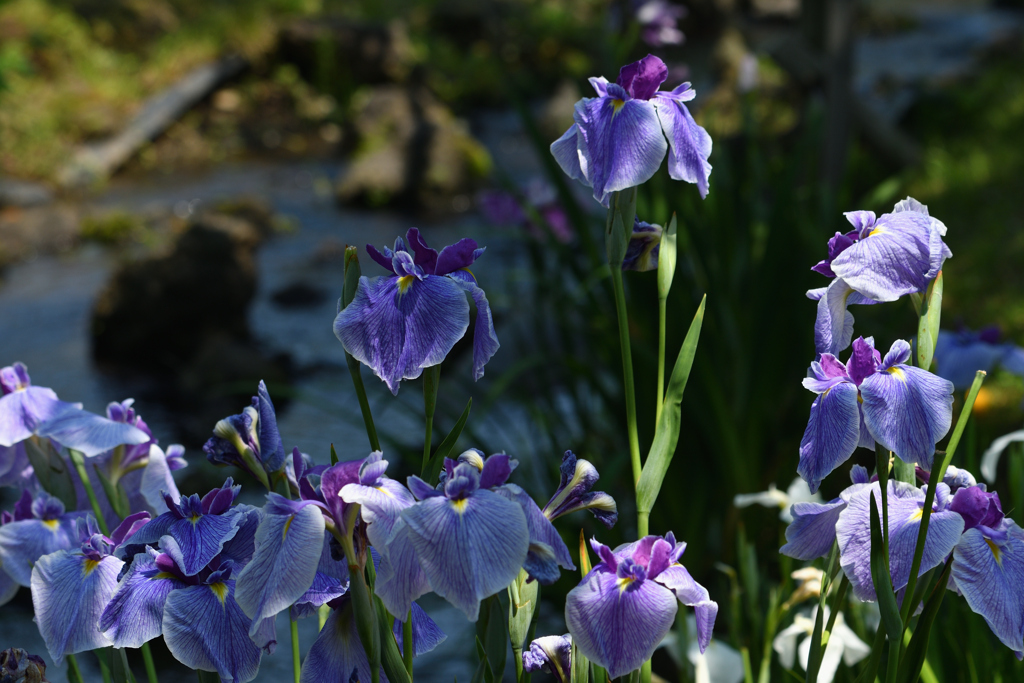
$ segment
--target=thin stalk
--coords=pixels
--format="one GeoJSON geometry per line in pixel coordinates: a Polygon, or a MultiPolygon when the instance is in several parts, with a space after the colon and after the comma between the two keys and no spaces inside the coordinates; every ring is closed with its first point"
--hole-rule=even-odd
{"type": "Polygon", "coordinates": [[[331,610],[330,606],[324,603],[318,610],[318,630],[322,631],[330,614],[331,610]]]}
{"type": "Polygon", "coordinates": [[[645,511],[638,511],[638,538],[643,538],[649,534],[649,512],[645,511]]]}
{"type": "Polygon", "coordinates": [[[108,654],[102,650],[93,650],[93,654],[96,656],[100,670],[102,679],[103,679],[104,683],[112,683],[112,677],[109,663],[104,655],[104,654],[108,654]]]}
{"type": "Polygon", "coordinates": [[[825,631],[831,634],[845,596],[850,583],[848,578],[844,573],[834,598],[828,622],[826,626],[825,631]]]}
{"type": "Polygon", "coordinates": [[[377,451],[381,450],[379,439],[375,427],[365,389],[361,376],[361,364],[353,357],[346,352],[346,358],[348,366],[360,407],[366,431],[370,444],[372,450],[377,451]]]}
{"type": "Polygon", "coordinates": [[[882,527],[883,545],[887,570],[889,562],[889,545],[888,522],[887,491],[890,451],[877,442],[875,446],[880,499],[882,518],[882,527]]]}
{"type": "Polygon", "coordinates": [[[110,532],[99,506],[98,500],[89,479],[85,466],[83,456],[80,452],[73,450],[69,450],[71,459],[82,482],[100,530],[104,535],[109,536],[110,532]]]}
{"type": "Polygon", "coordinates": [[[897,679],[899,662],[899,654],[901,644],[897,641],[890,641],[889,648],[885,683],[895,683],[897,679]]]}
{"type": "Polygon", "coordinates": [[[411,608],[409,613],[403,624],[403,657],[405,665],[411,679],[413,675],[413,659],[414,655],[413,640],[412,617],[411,608]]]}
{"type": "MultiPolygon", "coordinates": [[[[971,413],[976,398],[986,374],[984,371],[978,371],[959,416],[939,469],[930,473],[914,555],[905,596],[913,597],[918,579],[934,498],[938,483],[942,480],[955,452],[971,413]]],[[[901,608],[901,617],[906,625],[913,603],[905,601],[901,608]]]]}
{"type": "Polygon", "coordinates": [[[150,647],[148,642],[144,642],[140,648],[144,662],[144,665],[147,677],[149,683],[158,683],[158,678],[150,647]]]}
{"type": "Polygon", "coordinates": [[[638,482],[641,474],[641,462],[637,426],[633,368],[632,362],[627,309],[621,268],[612,267],[611,271],[615,300],[620,344],[622,357],[627,423],[631,462],[634,485],[638,482]]]}
{"type": "Polygon", "coordinates": [[[301,660],[298,627],[297,621],[292,617],[290,608],[289,610],[292,656],[293,678],[295,683],[299,683],[301,675],[301,660]]]}
{"type": "Polygon", "coordinates": [[[877,674],[880,664],[881,656],[881,652],[885,642],[885,633],[884,626],[880,624],[876,632],[875,638],[872,644],[870,657],[865,667],[854,683],[873,683],[876,679],[877,674]]]}
{"type": "Polygon", "coordinates": [[[665,388],[664,384],[665,380],[666,329],[667,311],[667,300],[659,297],[658,303],[659,315],[659,336],[657,376],[657,385],[656,418],[655,425],[659,421],[663,406],[665,388]]]}
{"type": "Polygon", "coordinates": [[[73,654],[68,654],[66,657],[69,669],[69,683],[85,683],[77,662],[77,660],[73,654]]]}
{"type": "Polygon", "coordinates": [[[422,469],[421,475],[425,477],[430,463],[432,440],[432,427],[438,393],[440,372],[440,364],[426,368],[423,372],[423,383],[425,418],[425,430],[422,469]]]}

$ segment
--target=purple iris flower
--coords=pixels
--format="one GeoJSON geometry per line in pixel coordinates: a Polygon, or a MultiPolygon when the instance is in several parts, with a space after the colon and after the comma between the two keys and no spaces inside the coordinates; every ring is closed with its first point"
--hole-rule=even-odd
{"type": "Polygon", "coordinates": [[[867,469],[859,465],[853,465],[850,475],[853,485],[847,488],[835,499],[826,503],[810,502],[799,502],[792,505],[791,512],[793,519],[785,531],[787,543],[780,548],[780,553],[796,559],[808,561],[827,556],[836,538],[836,524],[842,511],[846,509],[852,495],[869,484],[867,469]]]}
{"type": "Polygon", "coordinates": [[[661,238],[663,230],[661,226],[645,223],[635,216],[633,229],[622,265],[622,270],[626,271],[630,270],[643,272],[657,269],[661,238]]]}
{"type": "Polygon", "coordinates": [[[872,211],[852,211],[844,214],[855,229],[845,234],[837,233],[829,242],[829,256],[811,269],[824,275],[841,278],[854,291],[875,302],[894,301],[903,295],[923,291],[942,268],[944,260],[953,255],[942,239],[947,229],[940,220],[930,217],[926,206],[909,197],[895,204],[893,211],[877,218],[872,211]]]}
{"type": "Polygon", "coordinates": [[[367,538],[374,547],[383,548],[392,533],[393,529],[399,518],[401,511],[415,504],[416,500],[408,490],[398,482],[383,475],[388,465],[381,451],[375,451],[363,461],[359,468],[358,482],[346,484],[340,491],[341,498],[348,504],[360,504],[361,519],[367,526],[366,530],[367,538]]]}
{"type": "Polygon", "coordinates": [[[993,326],[975,332],[965,329],[955,332],[943,330],[939,332],[934,356],[937,370],[937,374],[953,383],[955,390],[969,390],[978,369],[989,372],[998,365],[1012,374],[1024,377],[1024,349],[1014,344],[1001,342],[1001,333],[998,327],[993,326]]]}
{"type": "Polygon", "coordinates": [[[373,278],[361,277],[354,299],[335,319],[334,332],[348,353],[374,371],[397,396],[400,380],[419,377],[423,369],[441,363],[457,341],[463,337],[469,325],[469,310],[466,293],[472,297],[478,312],[473,342],[473,375],[476,380],[483,376],[485,365],[499,347],[487,298],[469,268],[484,252],[474,240],[466,238],[437,252],[427,246],[418,229],[410,227],[405,240],[396,239],[394,252],[386,247],[382,253],[369,244],[366,249],[372,259],[393,274],[373,278]]]}
{"type": "Polygon", "coordinates": [[[241,488],[233,484],[233,480],[229,477],[222,486],[209,492],[201,498],[196,493],[176,501],[165,493],[164,498],[168,511],[151,520],[118,545],[117,555],[126,560],[143,551],[145,545],[157,545],[164,536],[170,536],[175,543],[163,551],[171,556],[187,577],[197,574],[222,552],[227,542],[234,538],[243,519],[239,507],[231,507],[241,488]]]}
{"type": "MultiPolygon", "coordinates": [[[[876,597],[870,569],[870,496],[874,495],[880,508],[881,500],[878,482],[874,482],[852,493],[848,498],[847,508],[840,512],[835,528],[840,555],[840,563],[851,584],[855,596],[862,601],[874,601],[876,597]]],[[[907,585],[918,536],[925,497],[924,487],[919,488],[910,484],[889,480],[887,488],[889,552],[889,563],[893,588],[898,591],[907,585]]],[[[964,528],[964,519],[949,507],[952,498],[946,485],[941,483],[937,486],[920,568],[920,575],[941,564],[949,555],[959,540],[964,528]]]]}
{"type": "Polygon", "coordinates": [[[59,550],[39,558],[31,571],[31,589],[36,623],[52,658],[59,663],[65,655],[108,646],[112,643],[99,628],[101,614],[116,590],[118,574],[124,563],[112,554],[114,548],[149,518],[147,512],[128,516],[109,538],[100,533],[92,515],[77,519],[76,537],[81,547],[77,550],[59,550]]]}
{"type": "Polygon", "coordinates": [[[611,193],[639,185],[650,179],[658,169],[668,150],[670,178],[697,184],[701,197],[706,197],[711,166],[707,160],[712,150],[712,141],[705,129],[697,125],[684,103],[695,98],[695,92],[687,82],[670,91],[657,90],[667,77],[668,69],[662,60],[652,54],[641,60],[621,68],[617,83],[610,83],[603,77],[589,79],[599,97],[581,99],[574,107],[574,124],[549,148],[566,174],[592,187],[595,199],[608,206],[611,193]]]}
{"type": "Polygon", "coordinates": [[[536,639],[530,643],[529,649],[523,652],[523,670],[528,673],[542,671],[552,674],[559,683],[570,683],[572,668],[571,658],[572,638],[569,634],[559,636],[547,636],[536,639]]]}
{"type": "Polygon", "coordinates": [[[836,278],[828,287],[808,290],[807,297],[818,302],[814,331],[816,353],[836,355],[850,346],[854,329],[855,318],[849,311],[847,306],[856,304],[869,305],[879,303],[855,291],[841,278],[836,278]]]}
{"type": "Polygon", "coordinates": [[[563,455],[560,471],[560,480],[558,488],[543,510],[544,515],[552,521],[563,515],[588,508],[606,527],[611,528],[617,522],[617,506],[615,501],[608,493],[590,491],[600,477],[596,469],[588,460],[580,459],[571,451],[566,450],[563,455]]]}
{"type": "Polygon", "coordinates": [[[141,430],[129,424],[118,423],[83,410],[81,404],[60,401],[52,389],[33,386],[25,365],[20,363],[0,369],[0,447],[10,447],[34,435],[50,438],[61,445],[81,452],[86,456],[91,457],[120,445],[145,443],[149,437],[141,430]]]}
{"type": "Polygon", "coordinates": [[[8,447],[0,446],[0,487],[9,486],[23,489],[32,480],[34,473],[29,462],[23,441],[8,447]]]}
{"type": "Polygon", "coordinates": [[[883,359],[870,338],[853,341],[853,350],[845,366],[832,354],[822,354],[821,359],[812,363],[809,376],[803,380],[804,387],[818,395],[812,404],[810,418],[801,442],[798,472],[807,482],[812,492],[817,490],[825,476],[848,459],[859,445],[873,450],[877,441],[907,463],[919,463],[930,468],[936,444],[947,432],[951,424],[953,384],[924,370],[906,365],[912,351],[907,341],[897,340],[883,359]]]}
{"type": "MultiPolygon", "coordinates": [[[[565,245],[573,240],[573,231],[566,211],[558,201],[555,188],[542,178],[534,178],[521,187],[522,200],[535,210],[547,225],[555,239],[565,245]]],[[[488,221],[497,225],[522,227],[535,239],[544,240],[544,231],[529,218],[515,195],[504,191],[483,191],[478,197],[480,208],[488,221]]]]}
{"type": "Polygon", "coordinates": [[[545,585],[558,578],[558,566],[573,568],[567,548],[546,516],[520,487],[506,483],[515,465],[507,454],[496,454],[484,459],[479,451],[471,450],[460,455],[458,461],[446,460],[442,484],[436,490],[414,475],[408,479],[409,488],[419,502],[402,510],[382,551],[383,559],[374,589],[392,614],[406,614],[417,597],[432,590],[463,611],[471,621],[477,620],[480,601],[507,587],[522,569],[545,585]]]}
{"type": "Polygon", "coordinates": [[[209,461],[217,466],[234,465],[248,471],[269,489],[268,475],[276,473],[284,467],[286,457],[281,437],[277,426],[276,413],[265,384],[261,379],[258,388],[258,394],[252,397],[252,403],[239,414],[221,420],[214,426],[214,434],[203,447],[209,461]]]}
{"type": "Polygon", "coordinates": [[[664,537],[647,536],[636,542],[620,546],[614,551],[592,539],[591,545],[601,560],[567,596],[565,616],[567,626],[579,651],[591,661],[607,669],[610,678],[617,678],[637,669],[649,659],[674,622],[678,601],[695,609],[699,647],[703,654],[711,638],[718,607],[709,597],[708,591],[694,580],[679,561],[686,547],[686,543],[677,543],[671,532],[664,537]]]}
{"type": "Polygon", "coordinates": [[[676,23],[687,15],[687,7],[670,3],[665,0],[642,0],[634,3],[636,7],[636,20],[641,26],[641,37],[645,43],[655,48],[667,45],[681,45],[684,41],[685,37],[678,27],[676,23]]]}
{"type": "Polygon", "coordinates": [[[40,558],[60,550],[70,550],[79,540],[75,521],[82,516],[79,512],[65,513],[65,507],[60,500],[41,491],[35,497],[26,489],[15,506],[13,515],[4,512],[3,524],[0,528],[0,567],[18,586],[30,586],[33,566],[40,558]]]}

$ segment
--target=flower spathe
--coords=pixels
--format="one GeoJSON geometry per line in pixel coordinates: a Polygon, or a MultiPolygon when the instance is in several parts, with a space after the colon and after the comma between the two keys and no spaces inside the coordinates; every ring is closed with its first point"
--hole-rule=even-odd
{"type": "Polygon", "coordinates": [[[598,96],[576,102],[573,119],[575,123],[549,148],[564,172],[592,188],[594,198],[607,207],[611,193],[637,186],[649,180],[659,168],[667,151],[670,178],[696,184],[702,197],[706,197],[711,166],[707,161],[712,149],[712,140],[702,126],[697,125],[684,103],[695,98],[695,93],[687,82],[670,91],[658,91],[668,74],[668,67],[657,56],[649,55],[642,60],[622,67],[617,82],[611,83],[602,77],[589,79],[598,96]]]}
{"type": "Polygon", "coordinates": [[[873,449],[876,441],[908,463],[918,463],[930,468],[936,444],[949,430],[952,418],[953,388],[951,383],[923,370],[905,364],[910,356],[910,346],[906,341],[896,340],[884,358],[874,348],[872,339],[859,338],[853,342],[853,352],[845,365],[831,354],[822,354],[821,359],[812,363],[808,377],[803,380],[804,387],[818,395],[811,406],[810,418],[801,442],[798,472],[808,483],[812,492],[816,491],[824,478],[852,455],[857,446],[873,449]]]}
{"type": "Polygon", "coordinates": [[[417,228],[410,228],[404,241],[398,237],[393,251],[385,247],[382,253],[368,244],[367,251],[372,259],[392,274],[387,276],[361,277],[353,300],[339,312],[334,324],[334,332],[348,353],[372,369],[396,396],[400,381],[419,377],[423,369],[441,363],[457,341],[463,337],[469,325],[469,307],[465,294],[472,296],[478,312],[473,342],[473,376],[477,380],[484,375],[484,367],[499,347],[489,303],[475,276],[469,269],[484,252],[474,240],[466,238],[437,252],[426,245],[417,228]]]}
{"type": "Polygon", "coordinates": [[[685,549],[685,543],[676,543],[673,533],[664,537],[648,536],[636,542],[620,546],[614,551],[592,539],[591,545],[601,560],[567,596],[565,618],[574,643],[589,660],[606,668],[610,677],[615,678],[637,669],[649,659],[674,622],[678,602],[694,607],[697,621],[698,642],[703,653],[710,641],[718,608],[704,587],[695,582],[679,560],[685,549]]]}
{"type": "Polygon", "coordinates": [[[203,448],[209,462],[219,466],[234,465],[248,471],[269,489],[268,475],[275,473],[284,468],[286,458],[276,419],[276,412],[265,383],[261,380],[258,386],[257,395],[252,397],[251,405],[245,407],[241,413],[218,421],[213,430],[214,436],[208,439],[203,448]]]}

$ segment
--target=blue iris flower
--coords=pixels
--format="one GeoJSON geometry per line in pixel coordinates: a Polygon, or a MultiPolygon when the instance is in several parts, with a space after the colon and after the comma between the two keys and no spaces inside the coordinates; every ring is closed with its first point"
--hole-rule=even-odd
{"type": "Polygon", "coordinates": [[[1001,341],[1001,333],[998,327],[989,327],[976,332],[965,329],[955,332],[943,330],[939,333],[934,355],[937,374],[953,383],[955,390],[969,390],[978,370],[989,372],[998,366],[1013,374],[1024,377],[1024,349],[1014,344],[1001,341]]]}
{"type": "Polygon", "coordinates": [[[40,492],[34,496],[26,489],[13,509],[13,514],[5,512],[0,520],[0,593],[0,605],[10,599],[19,586],[30,586],[33,566],[41,557],[60,550],[70,550],[79,542],[76,521],[83,514],[78,512],[65,513],[65,506],[60,500],[44,492],[40,492]]]}
{"type": "Polygon", "coordinates": [[[371,278],[361,277],[354,298],[348,306],[339,312],[334,324],[334,332],[348,353],[372,369],[396,396],[401,380],[419,377],[423,369],[441,363],[457,341],[463,337],[469,326],[469,307],[465,294],[472,296],[478,312],[473,342],[473,376],[477,380],[484,375],[484,367],[499,347],[489,303],[475,276],[469,269],[484,252],[474,240],[466,238],[437,252],[426,245],[418,229],[410,228],[404,241],[398,237],[393,251],[385,247],[382,253],[369,244],[366,252],[392,275],[371,278]]]}

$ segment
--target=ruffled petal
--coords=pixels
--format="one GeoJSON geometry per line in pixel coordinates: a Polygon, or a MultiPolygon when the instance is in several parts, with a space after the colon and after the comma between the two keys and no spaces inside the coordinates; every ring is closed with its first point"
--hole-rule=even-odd
{"type": "Polygon", "coordinates": [[[371,544],[379,549],[385,546],[399,517],[400,511],[416,503],[411,493],[398,482],[391,479],[381,479],[380,485],[375,487],[358,484],[347,484],[341,490],[342,499],[347,503],[356,503],[361,505],[360,513],[364,522],[368,525],[366,529],[367,536],[371,544]]]}
{"type": "Polygon", "coordinates": [[[836,536],[836,525],[840,514],[846,507],[846,502],[839,497],[827,503],[802,502],[792,505],[793,522],[787,527],[785,532],[787,543],[780,549],[780,553],[800,560],[809,561],[828,555],[836,536]]]}
{"type": "Polygon", "coordinates": [[[104,608],[114,594],[117,586],[117,576],[123,564],[121,560],[108,556],[99,561],[91,560],[78,553],[60,551],[39,558],[32,571],[31,585],[35,620],[52,658],[59,663],[67,655],[108,646],[112,641],[99,630],[99,620],[104,608]]]}
{"type": "MultiPolygon", "coordinates": [[[[165,552],[172,557],[184,573],[189,576],[195,575],[208,565],[221,551],[225,543],[236,535],[239,518],[237,514],[223,515],[200,515],[195,519],[181,519],[170,524],[167,531],[173,542],[165,545],[165,552]]],[[[148,523],[140,532],[127,539],[126,543],[138,543],[134,538],[146,532],[148,523]]]]}
{"type": "Polygon", "coordinates": [[[693,607],[695,612],[697,631],[697,639],[701,654],[705,651],[711,639],[718,610],[717,602],[711,600],[707,589],[695,581],[683,565],[676,563],[658,574],[654,580],[672,591],[678,600],[687,606],[693,607]]]}
{"type": "Polygon", "coordinates": [[[198,585],[171,592],[166,601],[162,626],[165,643],[174,657],[189,668],[217,672],[223,681],[242,683],[253,680],[257,675],[262,652],[248,636],[251,621],[242,611],[234,599],[234,581],[227,581],[208,585],[198,585]]]}
{"type": "Polygon", "coordinates": [[[148,553],[138,553],[118,585],[116,592],[103,611],[98,626],[110,640],[114,647],[121,648],[127,647],[138,648],[144,643],[161,635],[164,606],[168,595],[173,590],[188,586],[171,574],[160,572],[155,563],[155,558],[148,553]]]}
{"type": "Polygon", "coordinates": [[[500,346],[494,327],[493,316],[484,290],[478,286],[474,277],[467,269],[452,271],[449,276],[457,282],[471,295],[477,310],[473,344],[473,372],[474,380],[479,380],[484,374],[484,367],[500,346]]]}
{"type": "Polygon", "coordinates": [[[810,418],[801,441],[798,473],[807,482],[812,493],[816,492],[822,480],[831,472],[850,457],[856,448],[860,433],[860,416],[857,399],[858,395],[857,388],[849,382],[840,382],[814,399],[811,409],[810,418]]]}
{"type": "Polygon", "coordinates": [[[333,329],[348,353],[372,369],[387,385],[393,394],[397,394],[400,380],[419,377],[423,368],[441,363],[454,345],[466,332],[469,322],[469,306],[462,287],[448,277],[427,276],[422,280],[403,283],[396,277],[360,278],[355,298],[337,317],[333,329]]]}
{"type": "MultiPolygon", "coordinates": [[[[342,605],[333,611],[316,640],[311,647],[302,665],[300,681],[304,683],[344,683],[353,680],[353,671],[355,680],[362,681],[371,681],[371,671],[369,662],[356,630],[355,617],[350,600],[345,600],[342,605]]],[[[379,675],[381,683],[387,680],[382,670],[379,675]]]]}
{"type": "Polygon", "coordinates": [[[680,99],[658,96],[653,101],[662,130],[668,139],[671,150],[669,157],[669,173],[671,178],[696,184],[702,198],[706,196],[709,190],[709,178],[712,168],[708,160],[712,150],[712,140],[707,131],[696,123],[685,105],[680,99]]]}
{"type": "Polygon", "coordinates": [[[79,451],[89,458],[121,445],[136,445],[146,443],[152,439],[147,433],[131,424],[114,421],[75,407],[71,407],[38,426],[37,432],[40,436],[50,438],[67,448],[79,451]]]}
{"type": "Polygon", "coordinates": [[[908,463],[917,463],[930,471],[936,443],[950,430],[952,416],[953,386],[950,382],[919,368],[896,364],[887,370],[874,373],[861,384],[862,409],[866,426],[877,441],[908,463]]]}
{"type": "Polygon", "coordinates": [[[442,498],[431,498],[404,510],[401,514],[409,528],[412,544],[434,591],[464,612],[471,621],[477,620],[480,601],[507,587],[518,574],[526,558],[529,545],[529,533],[525,515],[521,507],[488,490],[479,490],[458,502],[442,498]]]}
{"type": "Polygon", "coordinates": [[[605,204],[608,194],[642,184],[651,178],[661,165],[668,146],[652,102],[637,100],[623,101],[610,96],[586,99],[577,104],[573,117],[585,144],[580,147],[586,162],[586,173],[592,187],[594,198],[605,204]]]}
{"type": "Polygon", "coordinates": [[[610,678],[617,678],[637,669],[649,659],[674,622],[678,602],[674,593],[654,581],[644,580],[628,583],[620,582],[614,573],[603,570],[594,570],[566,596],[565,622],[579,651],[591,661],[607,669],[610,678]]]}
{"type": "Polygon", "coordinates": [[[436,259],[436,265],[434,271],[426,271],[438,275],[446,275],[456,271],[469,268],[482,253],[484,249],[479,247],[476,241],[470,238],[462,238],[457,243],[444,247],[436,259]]]}
{"type": "Polygon", "coordinates": [[[252,620],[254,628],[264,620],[287,608],[304,594],[312,585],[322,553],[325,524],[320,508],[309,504],[290,515],[268,514],[260,524],[255,536],[255,551],[251,560],[236,577],[235,598],[242,611],[252,620]]]}
{"type": "Polygon", "coordinates": [[[570,178],[581,181],[589,185],[585,172],[581,166],[582,156],[578,148],[578,142],[580,138],[577,125],[574,123],[561,137],[551,144],[550,151],[561,168],[570,178]]]}
{"type": "MultiPolygon", "coordinates": [[[[393,529],[391,537],[381,551],[382,557],[374,589],[375,594],[379,596],[387,609],[393,615],[408,614],[415,599],[432,590],[430,582],[418,557],[412,540],[413,534],[404,520],[400,518],[393,529]]],[[[438,497],[430,500],[443,500],[438,497]]]]}
{"type": "Polygon", "coordinates": [[[979,528],[966,531],[954,550],[951,577],[973,611],[982,616],[993,632],[1003,644],[1018,652],[1024,650],[1024,535],[1019,528],[1012,525],[1005,541],[988,540],[979,528]]]}

